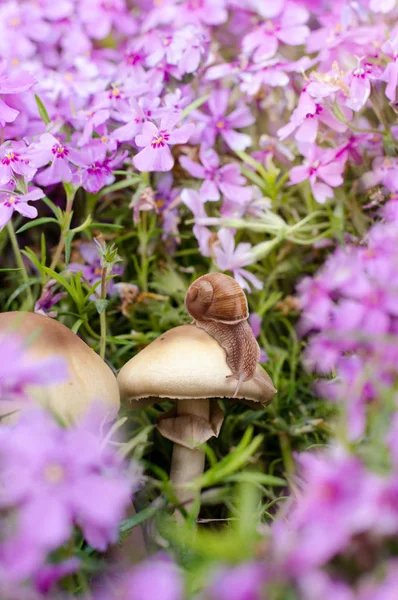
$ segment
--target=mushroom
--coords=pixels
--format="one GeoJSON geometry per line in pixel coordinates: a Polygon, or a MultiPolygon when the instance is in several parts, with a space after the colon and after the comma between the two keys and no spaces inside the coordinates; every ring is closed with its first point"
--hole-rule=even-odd
{"type": "Polygon", "coordinates": [[[242,383],[236,396],[236,384],[231,378],[231,370],[227,363],[225,351],[218,342],[205,331],[194,324],[178,326],[164,333],[124,365],[117,376],[122,400],[128,401],[131,408],[140,408],[167,399],[176,400],[176,407],[174,411],[165,414],[158,424],[158,429],[163,436],[174,442],[170,478],[176,487],[177,496],[180,502],[189,505],[193,498],[193,493],[183,486],[203,473],[205,457],[204,453],[198,447],[212,437],[218,436],[223,420],[223,414],[216,401],[219,398],[248,402],[253,407],[263,408],[269,404],[276,391],[269,376],[261,366],[257,364],[256,377],[242,383]]]}
{"type": "Polygon", "coordinates": [[[114,374],[106,364],[92,349],[67,327],[49,317],[27,312],[8,312],[0,314],[0,332],[15,332],[25,338],[28,355],[35,359],[57,355],[63,357],[66,361],[68,369],[69,379],[65,383],[43,386],[29,386],[28,393],[43,406],[50,409],[56,415],[67,425],[72,423],[86,412],[92,404],[97,401],[102,402],[103,406],[111,412],[116,414],[120,405],[120,399],[118,387],[114,374]]]}

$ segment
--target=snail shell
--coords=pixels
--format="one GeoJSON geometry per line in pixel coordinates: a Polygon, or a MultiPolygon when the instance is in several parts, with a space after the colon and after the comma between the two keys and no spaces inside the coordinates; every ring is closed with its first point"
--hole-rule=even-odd
{"type": "Polygon", "coordinates": [[[245,294],[240,286],[233,278],[221,273],[212,273],[200,277],[192,283],[188,290],[185,301],[186,307],[189,313],[194,319],[199,320],[212,321],[229,324],[236,324],[247,319],[249,315],[247,300],[245,294]]]}
{"type": "Polygon", "coordinates": [[[230,324],[213,321],[205,321],[197,320],[196,324],[199,328],[203,329],[212,337],[216,340],[225,351],[226,355],[226,361],[234,377],[241,382],[249,380],[254,377],[260,357],[260,349],[252,330],[247,320],[242,321],[232,326],[230,324]]]}

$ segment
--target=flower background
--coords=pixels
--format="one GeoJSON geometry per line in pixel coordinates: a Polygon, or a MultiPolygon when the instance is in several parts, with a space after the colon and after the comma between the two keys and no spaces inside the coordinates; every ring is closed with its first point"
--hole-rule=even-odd
{"type": "Polygon", "coordinates": [[[387,600],[398,597],[398,419],[397,415],[398,315],[398,3],[394,0],[3,0],[0,4],[0,311],[33,311],[64,324],[89,344],[116,373],[130,358],[168,329],[191,321],[183,302],[189,283],[209,271],[223,271],[234,277],[247,294],[253,330],[261,348],[261,360],[279,391],[270,407],[259,410],[219,401],[226,415],[219,437],[206,443],[206,473],[193,484],[200,512],[180,512],[168,474],[173,446],[156,431],[156,420],[170,407],[156,405],[134,412],[122,408],[114,423],[108,423],[99,408],[69,428],[33,402],[29,386],[46,386],[66,380],[66,365],[59,356],[34,361],[17,329],[0,335],[0,597],[5,599],[72,598],[100,600],[387,600]],[[6,418],[14,403],[25,411],[15,423],[6,418]]]}

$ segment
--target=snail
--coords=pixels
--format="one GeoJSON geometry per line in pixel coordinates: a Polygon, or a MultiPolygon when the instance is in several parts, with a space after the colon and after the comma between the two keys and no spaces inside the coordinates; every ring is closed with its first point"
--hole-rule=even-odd
{"type": "Polygon", "coordinates": [[[221,347],[225,350],[227,363],[232,373],[229,377],[236,378],[238,382],[234,395],[236,397],[243,382],[252,379],[259,379],[264,385],[269,386],[268,382],[257,376],[256,371],[260,356],[260,349],[248,321],[249,314],[247,300],[244,292],[237,282],[233,278],[221,273],[212,273],[200,277],[192,283],[187,292],[185,302],[188,313],[194,318],[196,326],[204,330],[219,343],[221,347]]]}

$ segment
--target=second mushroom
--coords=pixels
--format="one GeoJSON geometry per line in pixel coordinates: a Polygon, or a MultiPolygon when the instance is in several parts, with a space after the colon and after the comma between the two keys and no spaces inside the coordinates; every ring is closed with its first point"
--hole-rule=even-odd
{"type": "Polygon", "coordinates": [[[192,324],[174,328],[163,334],[128,362],[119,372],[118,379],[121,396],[131,408],[139,408],[168,399],[176,400],[175,408],[167,413],[159,420],[158,429],[162,435],[174,443],[170,475],[180,502],[187,506],[193,499],[192,491],[183,486],[203,473],[205,460],[205,454],[199,447],[213,436],[218,436],[223,422],[223,414],[217,402],[219,398],[247,402],[253,407],[262,408],[270,403],[276,391],[269,376],[259,364],[259,348],[248,322],[247,300],[243,291],[233,278],[220,273],[213,273],[199,278],[188,289],[186,300],[187,310],[195,320],[192,324]]]}

